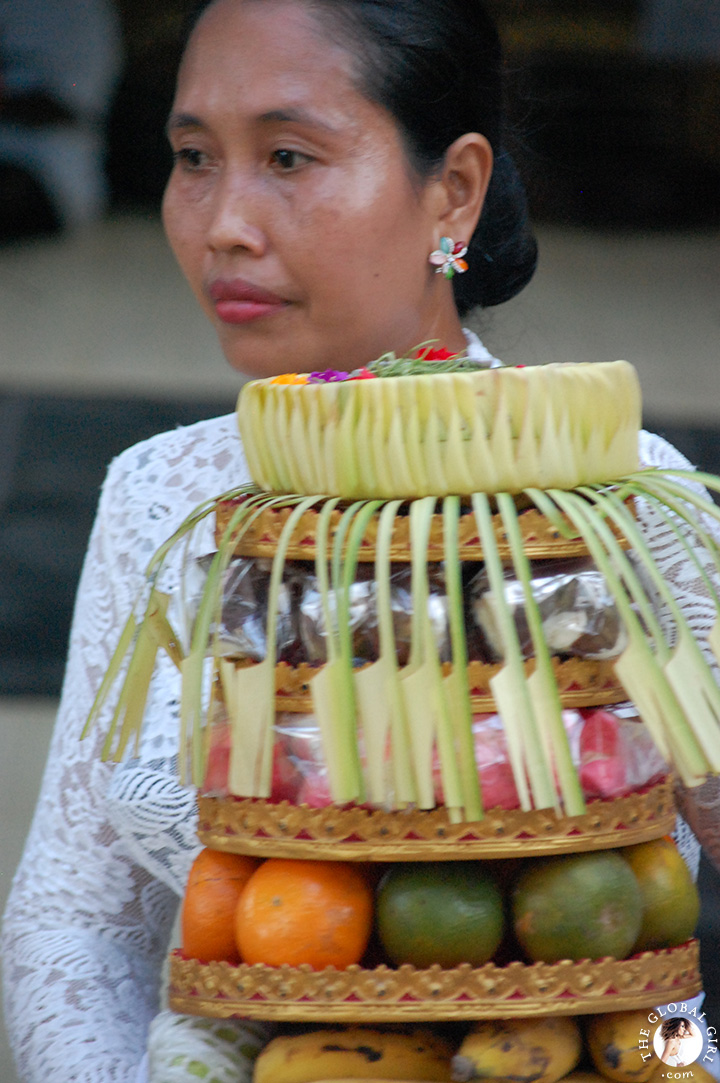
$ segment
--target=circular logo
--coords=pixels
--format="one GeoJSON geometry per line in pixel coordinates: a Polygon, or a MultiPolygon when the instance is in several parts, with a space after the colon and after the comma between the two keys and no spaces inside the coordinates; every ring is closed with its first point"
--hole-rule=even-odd
{"type": "Polygon", "coordinates": [[[703,1046],[703,1037],[699,1028],[693,1021],[684,1016],[674,1016],[663,1020],[655,1030],[653,1038],[653,1049],[662,1063],[674,1067],[683,1067],[693,1064],[701,1054],[703,1046]]]}

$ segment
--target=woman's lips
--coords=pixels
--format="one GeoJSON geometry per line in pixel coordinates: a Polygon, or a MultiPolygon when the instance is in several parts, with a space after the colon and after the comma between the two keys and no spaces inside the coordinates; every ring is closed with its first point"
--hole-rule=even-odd
{"type": "Polygon", "coordinates": [[[222,322],[230,324],[243,324],[280,311],[287,306],[288,302],[278,295],[240,279],[225,280],[216,278],[210,285],[208,291],[218,317],[222,322]]]}

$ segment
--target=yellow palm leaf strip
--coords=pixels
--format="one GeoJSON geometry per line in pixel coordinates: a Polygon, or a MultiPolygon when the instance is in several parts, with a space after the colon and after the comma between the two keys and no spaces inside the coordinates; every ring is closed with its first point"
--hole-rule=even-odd
{"type": "MultiPolygon", "coordinates": [[[[137,627],[135,615],[131,612],[124,626],[115,649],[97,692],[80,738],[85,739],[90,731],[96,723],[99,715],[118,676],[129,651],[135,639],[137,627]]],[[[105,743],[111,747],[118,716],[118,711],[116,707],[105,743]]]]}
{"type": "Polygon", "coordinates": [[[184,655],[179,637],[168,619],[166,614],[167,606],[163,612],[159,607],[149,614],[147,619],[149,632],[159,647],[168,655],[175,666],[180,669],[184,655]]]}
{"type": "Polygon", "coordinates": [[[268,591],[265,658],[258,664],[235,669],[234,680],[235,703],[230,719],[232,733],[229,775],[231,792],[239,796],[269,797],[271,786],[275,708],[275,675],[279,592],[282,585],[287,551],[294,532],[302,516],[323,497],[310,496],[305,498],[294,497],[297,502],[283,527],[276,547],[268,591]]]}
{"type": "MultiPolygon", "coordinates": [[[[643,535],[634,519],[615,493],[589,488],[580,490],[617,524],[633,547],[653,585],[675,624],[677,637],[669,658],[664,661],[664,670],[687,720],[713,771],[720,772],[720,690],[696,640],[672,591],[657,567],[643,535]]],[[[622,554],[631,574],[635,574],[624,553],[622,554]]],[[[684,546],[689,550],[691,546],[687,541],[684,546]]]]}
{"type": "Polygon", "coordinates": [[[535,669],[528,681],[531,696],[548,760],[553,763],[566,815],[580,815],[586,811],[584,798],[577,771],[573,763],[568,737],[563,720],[561,700],[553,668],[551,653],[545,638],[541,613],[532,588],[532,572],[530,562],[524,550],[515,501],[509,494],[502,493],[496,498],[510,548],[515,572],[523,591],[525,612],[535,657],[535,669]]]}
{"type": "MultiPolygon", "coordinates": [[[[132,737],[137,750],[148,693],[157,658],[158,642],[151,632],[149,622],[152,616],[157,613],[164,617],[169,601],[169,596],[152,589],[149,596],[145,615],[138,630],[122,690],[118,702],[116,716],[111,727],[113,735],[117,722],[121,719],[120,731],[113,756],[116,761],[122,760],[132,737]]],[[[110,756],[111,735],[109,733],[101,753],[104,758],[110,756]]]]}
{"type": "MultiPolygon", "coordinates": [[[[122,670],[123,665],[134,647],[140,623],[135,615],[138,604],[137,600],[132,611],[124,625],[106,671],[96,694],[80,738],[85,738],[96,723],[112,689],[122,670]]],[[[151,594],[168,554],[175,545],[204,518],[214,510],[216,503],[214,499],[205,502],[191,513],[171,536],[153,555],[147,567],[145,575],[151,594]]],[[[109,757],[121,712],[119,704],[119,700],[123,693],[121,689],[105,742],[103,756],[109,757]]],[[[156,611],[154,602],[146,606],[146,613],[156,611]]]]}
{"type": "MultiPolygon", "coordinates": [[[[417,800],[417,790],[410,748],[408,725],[399,674],[392,610],[391,585],[391,546],[394,521],[402,501],[394,500],[388,502],[382,509],[377,533],[375,570],[377,615],[379,640],[379,658],[377,664],[356,674],[356,687],[366,686],[366,673],[376,674],[376,682],[372,690],[378,710],[383,712],[382,717],[387,717],[390,736],[390,767],[388,781],[392,788],[388,796],[388,803],[396,807],[403,807],[417,800]],[[384,706],[379,700],[384,696],[384,706]]],[[[363,716],[369,704],[366,700],[363,716]]]]}
{"type": "Polygon", "coordinates": [[[525,810],[531,807],[528,780],[532,794],[532,803],[536,808],[555,807],[557,799],[552,773],[552,765],[548,762],[534,710],[526,677],[523,657],[515,622],[505,597],[503,567],[498,551],[488,498],[485,494],[475,493],[472,497],[472,504],[479,532],[489,584],[495,600],[504,661],[502,669],[490,682],[492,693],[506,733],[512,769],[521,804],[525,810]]]}
{"type": "Polygon", "coordinates": [[[452,660],[452,673],[445,678],[454,738],[454,749],[458,766],[465,819],[472,822],[479,821],[484,815],[478,768],[476,762],[472,723],[473,719],[468,678],[468,659],[465,627],[461,564],[459,552],[459,532],[460,502],[458,496],[447,496],[443,503],[444,566],[448,605],[452,660]]]}
{"type": "MultiPolygon", "coordinates": [[[[637,708],[657,746],[665,758],[672,762],[685,785],[695,785],[698,778],[706,774],[709,766],[658,658],[653,651],[645,629],[634,610],[626,589],[632,591],[632,577],[624,578],[622,574],[630,563],[601,515],[589,506],[585,498],[575,493],[553,490],[550,494],[559,507],[575,522],[595,563],[604,576],[628,634],[629,644],[622,656],[615,664],[616,673],[637,708]],[[602,533],[612,555],[612,561],[600,537],[602,533]]],[[[667,658],[667,647],[663,640],[658,647],[667,658]]]]}

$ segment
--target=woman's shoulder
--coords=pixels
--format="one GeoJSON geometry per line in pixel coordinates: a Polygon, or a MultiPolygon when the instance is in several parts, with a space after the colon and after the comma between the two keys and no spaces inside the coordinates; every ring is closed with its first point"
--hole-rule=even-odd
{"type": "Polygon", "coordinates": [[[188,461],[200,456],[204,459],[220,456],[223,462],[230,456],[238,456],[244,461],[235,413],[230,413],[158,433],[127,448],[112,460],[108,471],[112,473],[139,472],[154,472],[158,464],[167,463],[175,466],[181,463],[189,465],[188,461]]]}
{"type": "Polygon", "coordinates": [[[203,488],[203,481],[208,480],[211,484],[210,493],[223,491],[217,487],[221,479],[227,478],[229,487],[242,484],[247,480],[247,469],[243,448],[235,417],[233,413],[204,420],[157,434],[124,450],[111,463],[108,469],[108,483],[130,479],[133,489],[145,483],[157,488],[186,489],[201,493],[199,500],[207,498],[208,490],[203,488]]]}
{"type": "Polygon", "coordinates": [[[641,466],[663,469],[693,469],[692,464],[681,452],[662,436],[642,429],[639,435],[639,454],[641,466]]]}
{"type": "Polygon", "coordinates": [[[235,417],[232,413],[160,433],[127,448],[110,463],[102,490],[101,507],[104,519],[126,528],[132,520],[143,530],[153,535],[159,530],[171,530],[195,508],[209,499],[247,482],[249,478],[244,452],[235,417]],[[139,525],[141,520],[147,525],[143,528],[139,525]]]}

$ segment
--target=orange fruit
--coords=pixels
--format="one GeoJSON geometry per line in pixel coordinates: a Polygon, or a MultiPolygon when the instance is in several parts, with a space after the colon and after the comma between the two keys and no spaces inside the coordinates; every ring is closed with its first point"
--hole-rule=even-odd
{"type": "Polygon", "coordinates": [[[642,899],[639,885],[628,863],[615,850],[552,857],[529,862],[516,881],[512,891],[513,928],[519,942],[531,961],[555,962],[564,959],[595,959],[607,956],[623,959],[630,953],[640,932],[642,917],[642,899]]]}
{"type": "Polygon", "coordinates": [[[652,950],[680,945],[693,936],[700,912],[700,897],[689,870],[672,839],[666,837],[625,848],[620,851],[632,870],[639,884],[643,903],[643,913],[640,934],[634,946],[635,951],[652,950]]]}
{"type": "Polygon", "coordinates": [[[235,933],[238,950],[243,961],[250,964],[262,963],[271,966],[309,964],[315,971],[330,966],[342,969],[359,962],[366,950],[372,926],[373,894],[369,879],[362,869],[340,862],[288,859],[268,859],[250,878],[236,906],[235,933]]]}
{"type": "Polygon", "coordinates": [[[409,963],[419,968],[426,968],[436,963],[445,968],[452,968],[466,962],[479,967],[493,956],[499,945],[504,931],[503,899],[496,881],[483,862],[422,863],[395,866],[385,875],[378,890],[376,922],[379,939],[388,958],[397,965],[409,963]]]}
{"type": "Polygon", "coordinates": [[[199,853],[191,866],[181,911],[181,943],[184,956],[205,962],[221,960],[237,963],[239,959],[234,932],[234,916],[238,899],[245,885],[260,863],[254,858],[206,849],[199,853]]]}

